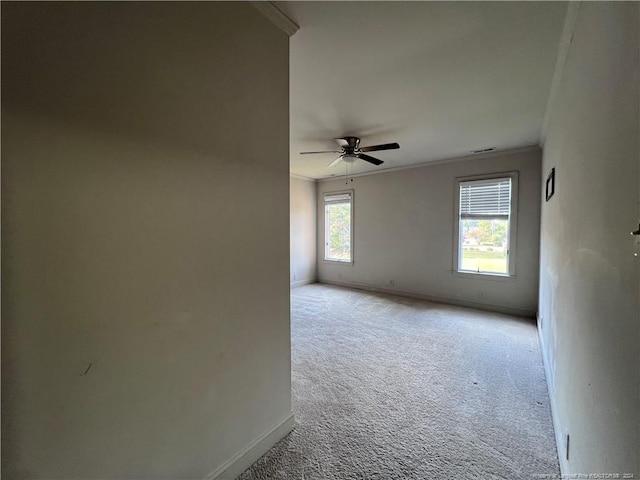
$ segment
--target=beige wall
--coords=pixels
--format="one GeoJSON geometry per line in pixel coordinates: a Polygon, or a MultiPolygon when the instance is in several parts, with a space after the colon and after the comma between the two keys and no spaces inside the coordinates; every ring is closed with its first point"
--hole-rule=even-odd
{"type": "Polygon", "coordinates": [[[316,255],[316,208],[317,190],[315,181],[298,178],[291,176],[290,181],[290,281],[292,286],[296,286],[316,282],[316,266],[317,262],[316,255]]]}
{"type": "Polygon", "coordinates": [[[288,254],[288,39],[247,3],[2,3],[2,472],[4,478],[132,478],[149,479],[204,478],[221,472],[237,454],[246,452],[245,462],[290,428],[290,364],[288,254]],[[252,451],[245,448],[262,439],[252,451]]]}
{"type": "Polygon", "coordinates": [[[640,474],[639,404],[640,338],[638,264],[630,231],[638,226],[639,96],[639,5],[635,3],[584,2],[580,6],[544,149],[543,176],[556,167],[556,194],[549,202],[542,205],[541,250],[540,327],[561,463],[563,473],[634,473],[636,479],[640,474]],[[570,436],[570,456],[566,461],[566,434],[570,436]]]}
{"type": "Polygon", "coordinates": [[[320,281],[378,289],[427,297],[432,299],[495,310],[501,310],[533,316],[537,310],[538,259],[540,194],[540,149],[533,148],[520,151],[366,176],[357,177],[346,186],[344,178],[318,182],[318,272],[320,281]],[[516,262],[516,278],[493,280],[480,276],[462,276],[452,274],[453,256],[455,177],[514,171],[519,171],[519,201],[516,262]],[[323,193],[346,189],[354,189],[354,265],[336,264],[323,261],[324,228],[323,193]]]}

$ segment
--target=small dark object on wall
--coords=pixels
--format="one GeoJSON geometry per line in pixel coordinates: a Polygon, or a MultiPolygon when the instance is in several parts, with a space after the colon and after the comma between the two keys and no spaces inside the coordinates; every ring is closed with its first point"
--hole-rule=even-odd
{"type": "Polygon", "coordinates": [[[554,195],[555,187],[555,168],[552,168],[551,171],[548,176],[546,182],[546,201],[550,201],[548,200],[554,195]]]}

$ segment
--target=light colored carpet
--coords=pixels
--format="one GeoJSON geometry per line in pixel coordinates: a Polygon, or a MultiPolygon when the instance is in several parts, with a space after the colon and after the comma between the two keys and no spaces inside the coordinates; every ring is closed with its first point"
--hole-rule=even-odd
{"type": "Polygon", "coordinates": [[[297,425],[295,430],[240,476],[241,480],[264,479],[531,479],[538,475],[559,473],[549,402],[535,326],[531,320],[411,299],[317,284],[292,289],[292,403],[297,425]]]}

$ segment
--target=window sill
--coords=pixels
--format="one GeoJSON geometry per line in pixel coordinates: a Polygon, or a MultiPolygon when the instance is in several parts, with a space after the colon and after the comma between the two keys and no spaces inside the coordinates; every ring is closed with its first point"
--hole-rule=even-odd
{"type": "Polygon", "coordinates": [[[354,262],[352,261],[354,260],[339,260],[323,259],[322,262],[328,264],[337,265],[341,265],[352,266],[354,262]]]}
{"type": "Polygon", "coordinates": [[[517,279],[516,275],[508,275],[488,273],[467,272],[461,271],[452,270],[451,272],[454,277],[464,278],[468,279],[481,280],[501,282],[513,282],[517,279]]]}

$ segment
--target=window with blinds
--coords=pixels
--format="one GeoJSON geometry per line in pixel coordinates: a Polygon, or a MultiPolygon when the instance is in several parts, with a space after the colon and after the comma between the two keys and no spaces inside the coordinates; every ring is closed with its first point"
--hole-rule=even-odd
{"type": "Polygon", "coordinates": [[[512,231],[514,183],[517,177],[515,173],[511,175],[494,178],[486,178],[458,181],[458,192],[457,221],[458,225],[457,246],[457,272],[502,275],[509,275],[511,270],[510,266],[511,236],[512,231]]]}
{"type": "Polygon", "coordinates": [[[500,178],[502,179],[479,180],[474,181],[460,182],[460,218],[491,219],[508,219],[510,214],[511,194],[511,178],[500,178]]]}
{"type": "Polygon", "coordinates": [[[345,193],[325,194],[324,199],[325,223],[325,254],[324,259],[328,261],[347,262],[352,262],[352,192],[345,193]]]}

